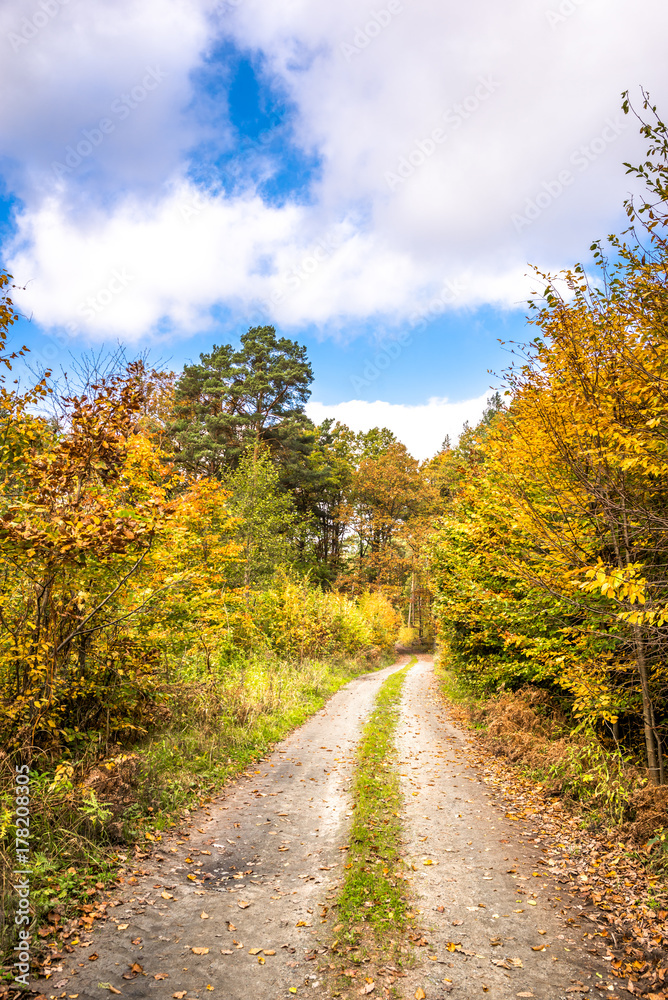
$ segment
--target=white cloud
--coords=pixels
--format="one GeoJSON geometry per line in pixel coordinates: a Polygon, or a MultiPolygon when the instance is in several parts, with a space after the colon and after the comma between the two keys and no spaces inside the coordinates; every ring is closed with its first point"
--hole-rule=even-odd
{"type": "Polygon", "coordinates": [[[27,200],[31,212],[59,187],[51,164],[65,161],[68,147],[86,141],[84,131],[97,129],[102,118],[112,122],[113,131],[68,174],[60,196],[71,212],[73,203],[81,209],[82,192],[93,205],[129,188],[157,194],[170,173],[179,169],[182,156],[199,131],[183,112],[194,92],[190,75],[209,45],[209,27],[201,2],[193,0],[77,0],[5,0],[0,8],[0,88],[4,96],[0,109],[0,157],[4,158],[3,170],[16,194],[27,200]],[[155,74],[145,87],[144,82],[151,71],[155,74]]]}
{"type": "Polygon", "coordinates": [[[330,405],[312,401],[307,404],[306,410],[309,417],[318,424],[329,417],[344,424],[356,431],[367,431],[375,427],[386,427],[390,429],[414,457],[420,460],[428,459],[440,450],[447,434],[454,444],[459,436],[465,422],[474,425],[479,421],[491,392],[477,398],[458,402],[451,402],[442,398],[430,398],[426,404],[414,405],[393,404],[379,400],[372,402],[353,400],[330,405]]]}
{"type": "MultiPolygon", "coordinates": [[[[325,329],[376,316],[389,327],[429,308],[482,304],[517,305],[528,297],[527,261],[555,269],[585,255],[591,240],[619,226],[621,202],[629,187],[622,162],[639,155],[635,123],[619,115],[619,91],[643,82],[664,108],[668,102],[664,49],[668,10],[663,0],[638,0],[633,17],[642,26],[643,45],[629,43],[628,5],[622,0],[513,0],[462,5],[450,0],[383,0],[367,10],[354,0],[323,4],[292,0],[273,6],[257,0],[218,4],[210,0],[71,0],[24,45],[13,40],[31,9],[19,0],[9,0],[0,11],[0,40],[7,40],[7,58],[0,61],[0,78],[6,97],[0,112],[4,172],[25,204],[14,246],[7,248],[10,267],[20,283],[31,281],[20,306],[46,325],[73,323],[94,336],[138,337],[167,328],[188,333],[202,326],[216,303],[246,315],[255,308],[283,327],[315,322],[325,329]],[[182,204],[198,199],[185,177],[185,151],[211,133],[211,124],[186,109],[193,97],[195,75],[211,52],[218,31],[260,56],[268,78],[280,81],[294,105],[296,142],[320,158],[321,168],[310,189],[276,207],[249,189],[242,195],[201,195],[191,218],[183,220],[182,204]],[[51,167],[106,115],[115,129],[58,182],[51,167]],[[121,122],[111,107],[156,65],[165,77],[121,122]],[[100,310],[81,308],[86,298],[100,296],[120,266],[134,278],[100,310]]],[[[224,85],[218,103],[217,142],[227,142],[224,85]]]]}

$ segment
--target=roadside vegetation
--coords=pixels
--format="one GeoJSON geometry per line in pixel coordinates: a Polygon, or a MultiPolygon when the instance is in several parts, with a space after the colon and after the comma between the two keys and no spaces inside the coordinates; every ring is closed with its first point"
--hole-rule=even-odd
{"type": "Polygon", "coordinates": [[[497,392],[478,427],[465,430],[456,448],[447,449],[431,463],[443,502],[442,515],[430,543],[434,611],[449,670],[464,688],[487,702],[476,718],[510,755],[529,762],[542,782],[586,807],[593,823],[635,822],[636,814],[651,808],[656,826],[668,828],[665,751],[668,734],[668,593],[666,577],[668,508],[666,485],[668,351],[667,130],[646,98],[640,128],[649,149],[641,168],[627,168],[639,183],[639,195],[625,204],[633,228],[620,237],[610,237],[608,250],[594,243],[591,272],[579,265],[561,275],[537,274],[545,290],[532,304],[533,342],[513,347],[518,360],[504,373],[505,396],[497,392]]]}

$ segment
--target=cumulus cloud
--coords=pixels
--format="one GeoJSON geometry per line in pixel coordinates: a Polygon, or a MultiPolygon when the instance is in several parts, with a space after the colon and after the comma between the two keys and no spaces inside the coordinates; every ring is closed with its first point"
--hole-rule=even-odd
{"type": "Polygon", "coordinates": [[[113,196],[128,189],[155,194],[179,165],[198,132],[184,112],[194,93],[190,73],[199,63],[210,41],[210,25],[198,0],[104,0],[5,0],[0,9],[0,41],[4,50],[0,65],[0,87],[4,96],[0,109],[0,164],[13,191],[34,211],[42,199],[57,193],[70,212],[84,204],[107,203],[107,210],[113,212],[113,196]],[[86,150],[87,133],[96,133],[104,119],[112,126],[90,152],[77,159],[77,145],[86,150]]]}
{"type": "MultiPolygon", "coordinates": [[[[628,184],[621,161],[637,157],[640,147],[632,120],[619,115],[619,91],[643,83],[664,107],[668,100],[663,49],[668,11],[662,0],[638,0],[633,15],[642,26],[642,46],[629,38],[628,7],[622,0],[477,0],[469,5],[423,0],[383,0],[367,10],[352,0],[331,5],[295,0],[272,6],[258,0],[149,0],[137,6],[129,0],[45,0],[56,13],[28,39],[23,39],[32,10],[19,0],[9,0],[0,11],[0,30],[8,49],[0,73],[6,98],[0,111],[0,164],[9,185],[23,200],[14,241],[4,253],[19,282],[30,281],[22,306],[45,325],[74,324],[93,335],[141,336],[201,328],[216,304],[244,314],[254,309],[281,326],[317,323],[324,331],[376,316],[389,327],[441,309],[490,303],[504,307],[524,302],[529,290],[528,261],[554,270],[584,255],[592,239],[617,227],[628,184]],[[244,191],[195,190],[187,179],[191,151],[212,134],[212,124],[193,111],[199,72],[224,38],[253,55],[266,86],[285,93],[292,109],[290,141],[320,163],[300,193],[272,202],[247,180],[244,191]],[[109,281],[123,267],[133,276],[109,301],[109,281]],[[146,74],[159,67],[159,84],[149,91],[146,74]],[[185,219],[182,204],[196,206],[185,219]]],[[[224,84],[216,92],[216,141],[221,148],[231,141],[224,84]]]]}
{"type": "Polygon", "coordinates": [[[440,450],[447,434],[455,444],[466,421],[473,426],[480,420],[491,391],[480,397],[459,402],[451,402],[446,399],[434,397],[421,405],[392,404],[378,400],[373,402],[354,400],[328,405],[312,401],[307,404],[307,413],[314,422],[319,423],[328,418],[341,422],[357,432],[369,430],[374,427],[388,427],[416,459],[423,460],[430,458],[440,450]]]}

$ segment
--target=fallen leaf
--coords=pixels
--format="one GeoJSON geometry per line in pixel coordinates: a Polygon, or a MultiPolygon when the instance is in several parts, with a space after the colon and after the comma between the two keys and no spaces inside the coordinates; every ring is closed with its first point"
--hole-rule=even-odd
{"type": "Polygon", "coordinates": [[[531,998],[535,996],[532,992],[521,992],[516,994],[517,997],[526,998],[531,998]]]}
{"type": "Polygon", "coordinates": [[[310,925],[306,922],[307,921],[302,920],[301,920],[297,922],[295,926],[298,927],[305,927],[310,925]]]}
{"type": "Polygon", "coordinates": [[[90,955],[89,954],[88,959],[90,961],[96,961],[99,957],[97,953],[94,953],[90,955]]]}
{"type": "Polygon", "coordinates": [[[192,947],[191,950],[193,954],[198,955],[204,955],[209,953],[209,947],[192,947]]]}
{"type": "Polygon", "coordinates": [[[142,966],[138,963],[133,963],[130,969],[131,973],[139,974],[143,972],[144,971],[142,966]]]}
{"type": "Polygon", "coordinates": [[[202,911],[201,915],[200,913],[200,918],[204,920],[207,919],[209,919],[209,915],[206,912],[202,911]]]}
{"type": "Polygon", "coordinates": [[[240,908],[244,909],[249,907],[252,904],[248,901],[242,900],[237,900],[237,904],[240,908]]]}
{"type": "Polygon", "coordinates": [[[419,986],[414,995],[415,1000],[426,1000],[426,994],[424,990],[419,986]]]}
{"type": "Polygon", "coordinates": [[[297,990],[297,988],[295,987],[289,987],[289,992],[292,994],[296,994],[297,990]]]}
{"type": "Polygon", "coordinates": [[[136,937],[138,938],[133,939],[131,943],[134,945],[139,945],[143,942],[141,937],[136,937]]]}
{"type": "Polygon", "coordinates": [[[231,921],[227,921],[227,926],[228,930],[232,932],[237,930],[237,928],[231,921]]]}
{"type": "Polygon", "coordinates": [[[430,865],[434,864],[433,860],[431,859],[427,859],[423,860],[423,865],[429,866],[430,865]]]}
{"type": "Polygon", "coordinates": [[[531,950],[535,952],[542,952],[546,950],[546,946],[544,945],[539,945],[535,946],[531,946],[531,950]]]}
{"type": "Polygon", "coordinates": [[[164,891],[160,894],[163,899],[174,899],[174,897],[171,893],[164,891]]]}
{"type": "Polygon", "coordinates": [[[446,947],[449,952],[453,952],[457,950],[459,948],[461,948],[461,943],[450,942],[446,942],[446,947]]]}
{"type": "Polygon", "coordinates": [[[453,920],[452,922],[452,926],[458,926],[463,924],[463,921],[461,920],[453,920]]]}
{"type": "Polygon", "coordinates": [[[528,904],[533,906],[537,905],[536,901],[534,900],[527,900],[528,904]]]}
{"type": "Polygon", "coordinates": [[[264,949],[262,954],[269,956],[274,956],[277,952],[273,949],[264,949]]]}
{"type": "Polygon", "coordinates": [[[117,924],[117,930],[124,930],[128,928],[129,924],[125,923],[123,924],[117,924]]]}
{"type": "Polygon", "coordinates": [[[172,993],[172,997],[176,1000],[183,1000],[184,996],[186,998],[187,990],[183,991],[172,993]]]}
{"type": "Polygon", "coordinates": [[[153,976],[154,980],[159,981],[169,978],[169,974],[165,973],[158,973],[153,976]]]}
{"type": "Polygon", "coordinates": [[[249,954],[252,955],[257,955],[261,953],[262,949],[260,948],[253,948],[249,949],[249,954]]]}
{"type": "Polygon", "coordinates": [[[366,984],[359,992],[360,995],[370,994],[375,988],[376,983],[372,982],[366,984]]]}
{"type": "Polygon", "coordinates": [[[220,953],[224,955],[231,955],[233,954],[233,950],[225,949],[221,949],[220,953]]]}

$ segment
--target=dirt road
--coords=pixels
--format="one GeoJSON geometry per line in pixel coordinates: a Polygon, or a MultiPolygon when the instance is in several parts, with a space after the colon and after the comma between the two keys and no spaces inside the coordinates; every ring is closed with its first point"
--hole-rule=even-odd
{"type": "MultiPolygon", "coordinates": [[[[269,756],[205,810],[193,816],[188,835],[164,842],[156,856],[139,864],[145,874],[125,885],[104,926],[76,945],[42,989],[47,997],[76,996],[83,1000],[109,996],[109,985],[127,997],[186,998],[219,997],[225,1000],[268,1000],[326,993],[317,970],[326,957],[332,903],[341,874],[350,815],[349,787],[355,746],[381,683],[398,665],[353,681],[269,756]]],[[[398,743],[407,805],[406,859],[415,865],[416,908],[429,944],[416,948],[417,965],[401,983],[405,998],[423,988],[428,1000],[445,996],[558,999],[598,986],[608,992],[605,965],[585,951],[580,930],[566,924],[556,896],[564,896],[551,883],[539,845],[528,845],[520,825],[504,819],[505,809],[494,802],[495,788],[477,777],[468,757],[468,737],[444,720],[442,704],[435,691],[431,663],[424,657],[408,674],[398,743]]]]}
{"type": "Polygon", "coordinates": [[[78,993],[81,1000],[110,996],[105,982],[129,997],[170,998],[183,991],[186,998],[217,997],[227,1000],[277,1000],[295,986],[300,994],[318,987],[316,952],[324,946],[328,929],[321,910],[341,873],[352,763],[359,734],[384,679],[401,665],[358,678],[336,694],[326,706],[205,811],[196,815],[189,837],[166,841],[155,859],[140,863],[146,874],[124,890],[105,925],[74,949],[62,970],[41,986],[47,996],[78,993]],[[121,978],[132,973],[132,965],[142,967],[131,980],[121,978]]]}
{"type": "Polygon", "coordinates": [[[416,869],[413,882],[420,922],[429,945],[416,949],[421,958],[405,984],[405,997],[413,997],[417,988],[423,989],[429,999],[445,995],[459,999],[488,996],[500,1000],[523,997],[553,1000],[601,991],[607,997],[617,996],[606,963],[589,952],[595,948],[580,921],[582,907],[551,880],[543,842],[534,838],[531,823],[505,817],[509,810],[493,771],[483,774],[471,749],[475,739],[448,723],[430,662],[423,660],[410,671],[404,687],[403,709],[397,739],[406,809],[407,859],[416,869]]]}

